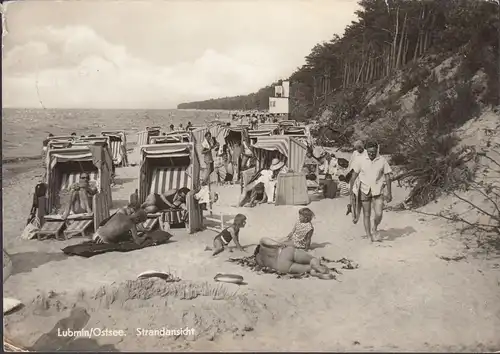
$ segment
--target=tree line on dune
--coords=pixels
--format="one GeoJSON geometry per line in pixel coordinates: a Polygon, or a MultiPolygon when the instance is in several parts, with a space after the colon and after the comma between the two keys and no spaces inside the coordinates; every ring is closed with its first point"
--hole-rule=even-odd
{"type": "MultiPolygon", "coordinates": [[[[496,85],[490,85],[489,98],[493,101],[498,100],[498,41],[499,26],[498,1],[487,0],[360,0],[360,8],[356,13],[358,19],[347,26],[343,36],[335,36],[330,40],[316,45],[305,58],[305,64],[290,75],[291,87],[290,97],[291,114],[297,118],[312,118],[335,98],[337,91],[348,91],[353,94],[392,76],[425,56],[434,55],[442,56],[461,50],[475,69],[486,67],[492,82],[496,79],[496,85]]],[[[268,109],[268,97],[274,96],[274,87],[278,82],[245,96],[228,97],[180,104],[178,109],[216,109],[239,110],[268,109]]],[[[349,118],[354,118],[362,107],[352,107],[349,118]]]]}

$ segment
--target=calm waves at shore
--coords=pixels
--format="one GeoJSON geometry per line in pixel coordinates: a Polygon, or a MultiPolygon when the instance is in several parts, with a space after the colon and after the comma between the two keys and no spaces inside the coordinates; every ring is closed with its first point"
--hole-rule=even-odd
{"type": "MultiPolygon", "coordinates": [[[[27,161],[40,158],[41,152],[41,143],[49,133],[56,135],[68,135],[75,131],[78,135],[98,134],[104,130],[125,130],[127,134],[132,134],[142,130],[147,126],[160,126],[165,128],[172,124],[177,125],[181,123],[186,124],[189,120],[195,125],[203,124],[204,122],[215,118],[215,112],[210,111],[158,110],[109,110],[59,109],[2,109],[2,116],[3,131],[2,136],[3,146],[2,159],[3,163],[14,163],[27,161]]],[[[221,119],[229,117],[228,112],[220,112],[221,119]]]]}

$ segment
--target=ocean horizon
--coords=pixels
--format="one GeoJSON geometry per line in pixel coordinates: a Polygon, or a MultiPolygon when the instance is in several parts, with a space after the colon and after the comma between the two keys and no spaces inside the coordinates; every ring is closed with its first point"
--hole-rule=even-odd
{"type": "MultiPolygon", "coordinates": [[[[230,111],[216,110],[141,109],[80,109],[6,108],[2,108],[2,161],[6,161],[35,158],[41,154],[42,142],[50,132],[55,135],[69,135],[74,132],[78,135],[100,134],[103,130],[124,130],[128,136],[143,130],[148,126],[159,126],[166,130],[173,123],[176,127],[181,123],[185,126],[189,121],[194,125],[201,125],[216,118],[215,113],[219,112],[219,119],[230,119],[230,111]]],[[[129,136],[127,141],[131,141],[129,136]]]]}

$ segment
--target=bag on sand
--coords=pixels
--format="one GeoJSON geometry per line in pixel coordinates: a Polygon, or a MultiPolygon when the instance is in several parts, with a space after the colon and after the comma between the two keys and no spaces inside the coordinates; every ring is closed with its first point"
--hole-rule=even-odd
{"type": "Polygon", "coordinates": [[[31,222],[27,224],[20,237],[24,240],[31,240],[35,238],[37,233],[40,229],[40,222],[37,216],[31,222]]]}

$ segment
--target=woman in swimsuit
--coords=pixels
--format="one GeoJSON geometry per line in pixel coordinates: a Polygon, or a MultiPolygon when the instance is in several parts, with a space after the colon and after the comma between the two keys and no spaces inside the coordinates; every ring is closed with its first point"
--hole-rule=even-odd
{"type": "Polygon", "coordinates": [[[314,257],[302,249],[298,249],[292,246],[288,246],[268,238],[262,238],[255,250],[254,255],[258,265],[271,268],[281,273],[296,274],[310,273],[329,274],[330,272],[328,268],[322,265],[319,259],[314,257]]]}
{"type": "Polygon", "coordinates": [[[140,207],[148,213],[154,213],[158,211],[164,210],[175,209],[180,208],[185,209],[186,197],[190,190],[186,187],[183,187],[178,190],[170,190],[162,194],[153,193],[148,196],[145,201],[140,207]]]}
{"type": "Polygon", "coordinates": [[[227,246],[233,239],[236,246],[240,251],[244,251],[243,247],[239,244],[239,233],[240,229],[246,225],[246,216],[242,214],[237,214],[234,219],[233,224],[227,228],[221,231],[214,239],[213,244],[214,248],[213,255],[214,256],[224,251],[224,246],[227,246]]]}

